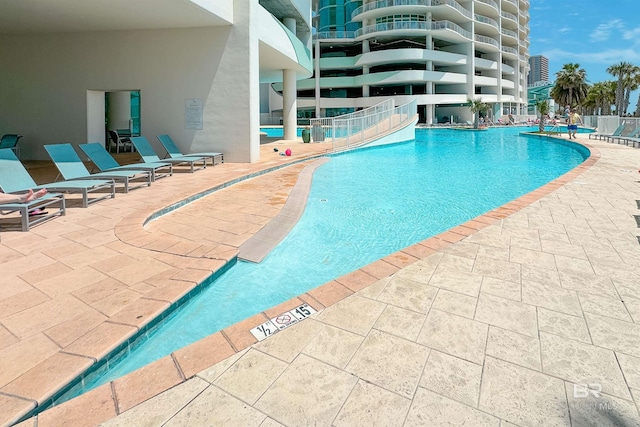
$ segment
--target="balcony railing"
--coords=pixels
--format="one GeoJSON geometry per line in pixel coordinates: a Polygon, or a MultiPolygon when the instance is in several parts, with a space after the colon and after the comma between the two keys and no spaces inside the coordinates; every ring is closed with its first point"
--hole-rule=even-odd
{"type": "Polygon", "coordinates": [[[475,37],[475,41],[493,45],[497,48],[499,48],[499,42],[496,40],[490,37],[480,35],[476,35],[475,37]]]}
{"type": "Polygon", "coordinates": [[[517,39],[518,38],[518,34],[516,32],[506,29],[503,28],[501,31],[502,34],[508,36],[512,37],[517,39]]]}
{"type": "Polygon", "coordinates": [[[487,5],[491,6],[497,10],[499,10],[498,4],[495,1],[491,0],[475,0],[481,3],[487,4],[487,5]]]}
{"type": "Polygon", "coordinates": [[[491,25],[497,29],[499,29],[499,24],[494,20],[490,18],[483,15],[475,14],[475,17],[476,21],[484,23],[491,25]]]}
{"type": "Polygon", "coordinates": [[[366,4],[356,9],[352,12],[351,19],[354,19],[356,16],[368,11],[397,6],[430,6],[449,5],[471,20],[471,12],[463,7],[455,0],[380,0],[375,2],[366,4]]]}
{"type": "Polygon", "coordinates": [[[502,10],[501,15],[504,19],[505,18],[518,22],[518,18],[516,15],[503,11],[502,10]]]}
{"type": "Polygon", "coordinates": [[[317,32],[314,36],[314,38],[319,39],[355,39],[355,31],[329,31],[327,32],[317,32]]]}
{"type": "Polygon", "coordinates": [[[376,24],[364,27],[356,31],[356,37],[372,33],[399,30],[436,30],[447,29],[455,32],[468,39],[472,39],[472,33],[464,29],[458,25],[450,21],[437,21],[433,22],[415,21],[397,21],[392,22],[376,24]]]}
{"type": "Polygon", "coordinates": [[[518,56],[518,52],[517,49],[512,48],[507,46],[503,46],[502,49],[503,52],[512,54],[518,56]]]}

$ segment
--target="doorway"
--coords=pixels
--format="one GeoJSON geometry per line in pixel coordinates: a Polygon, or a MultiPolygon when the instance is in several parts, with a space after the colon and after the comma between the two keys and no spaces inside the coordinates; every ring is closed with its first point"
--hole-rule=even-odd
{"type": "Polygon", "coordinates": [[[108,130],[116,130],[122,137],[141,136],[141,103],[140,90],[89,90],[87,93],[87,142],[99,142],[108,149],[109,137],[108,130]]]}

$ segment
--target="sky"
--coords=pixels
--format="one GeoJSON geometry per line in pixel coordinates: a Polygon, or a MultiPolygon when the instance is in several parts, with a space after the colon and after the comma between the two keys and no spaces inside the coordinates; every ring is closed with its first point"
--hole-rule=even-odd
{"type": "MultiPolygon", "coordinates": [[[[616,79],[605,71],[609,66],[625,61],[640,66],[640,0],[577,0],[569,1],[547,0],[530,0],[530,56],[543,55],[549,59],[549,80],[554,81],[556,72],[568,63],[577,63],[586,71],[588,84],[616,79]]],[[[631,97],[631,104],[635,105],[637,95],[631,97]]]]}

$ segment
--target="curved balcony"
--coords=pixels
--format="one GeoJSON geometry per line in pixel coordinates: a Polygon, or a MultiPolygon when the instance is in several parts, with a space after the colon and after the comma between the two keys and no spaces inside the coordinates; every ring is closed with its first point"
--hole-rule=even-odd
{"type": "Polygon", "coordinates": [[[356,9],[352,12],[351,19],[354,22],[359,22],[368,19],[373,19],[380,16],[384,16],[395,13],[417,13],[422,14],[434,10],[442,10],[447,16],[454,17],[447,10],[450,12],[456,11],[459,15],[468,19],[472,18],[471,12],[467,9],[463,7],[455,0],[379,0],[372,3],[367,3],[356,9]]]}
{"type": "Polygon", "coordinates": [[[504,75],[514,75],[515,73],[515,69],[512,67],[506,64],[502,63],[501,66],[501,73],[504,75]]]}
{"type": "Polygon", "coordinates": [[[514,12],[515,13],[517,13],[518,9],[518,5],[517,0],[502,0],[502,10],[508,9],[514,12]]]}
{"type": "Polygon", "coordinates": [[[485,36],[481,35],[475,35],[474,39],[476,43],[480,43],[494,47],[493,51],[498,51],[500,46],[500,45],[499,41],[490,37],[485,36]]]}
{"type": "MultiPolygon", "coordinates": [[[[383,50],[365,53],[356,58],[355,65],[359,67],[366,66],[372,66],[397,63],[425,63],[431,60],[434,64],[443,65],[462,65],[467,63],[467,59],[466,55],[436,50],[409,48],[403,49],[383,50]]],[[[322,69],[322,59],[320,64],[322,69]]]]}
{"type": "Polygon", "coordinates": [[[328,32],[318,32],[314,35],[314,39],[328,40],[335,39],[335,40],[354,39],[355,37],[355,31],[330,31],[328,32]]]}
{"type": "Polygon", "coordinates": [[[504,55],[512,57],[514,59],[518,59],[518,50],[508,46],[503,46],[501,50],[503,54],[504,55]]]}
{"type": "Polygon", "coordinates": [[[515,15],[508,12],[502,11],[501,13],[501,17],[508,20],[512,21],[512,23],[517,25],[518,23],[518,17],[515,15]]]}
{"type": "Polygon", "coordinates": [[[476,29],[480,29],[483,28],[488,29],[490,28],[492,32],[499,33],[499,23],[493,19],[483,15],[475,14],[476,29]]]}
{"type": "MultiPolygon", "coordinates": [[[[467,75],[462,73],[419,70],[401,70],[397,71],[388,71],[349,77],[326,77],[320,78],[320,88],[344,88],[361,87],[364,85],[372,85],[376,86],[410,84],[420,84],[426,82],[433,82],[439,84],[463,84],[467,82],[467,75]]],[[[315,88],[315,79],[306,79],[297,82],[297,90],[311,90],[315,88]]],[[[281,91],[283,86],[282,82],[277,82],[272,85],[275,91],[281,91]]]]}
{"type": "Polygon", "coordinates": [[[478,70],[482,70],[486,71],[493,70],[497,70],[498,68],[498,62],[493,60],[490,60],[485,58],[481,58],[475,57],[474,60],[475,69],[478,70]]]}
{"type": "Polygon", "coordinates": [[[530,15],[528,13],[524,13],[524,11],[520,10],[518,13],[519,19],[520,17],[520,22],[524,24],[528,23],[530,19],[530,15]]]}
{"type": "Polygon", "coordinates": [[[518,33],[514,31],[503,28],[501,31],[503,38],[510,38],[512,42],[517,42],[519,41],[518,37],[518,33]]]}
{"type": "Polygon", "coordinates": [[[475,7],[475,11],[479,13],[496,13],[499,11],[499,7],[497,3],[493,0],[474,0],[475,7]]]}
{"type": "Polygon", "coordinates": [[[482,76],[475,76],[474,79],[474,85],[478,87],[497,87],[498,85],[498,79],[494,77],[482,76]]]}
{"type": "Polygon", "coordinates": [[[356,39],[363,39],[377,34],[386,33],[392,33],[406,35],[410,34],[421,35],[425,35],[426,32],[430,32],[441,39],[456,42],[468,41],[472,39],[472,33],[464,29],[458,25],[450,21],[437,21],[433,22],[413,21],[394,21],[396,22],[383,23],[367,26],[356,31],[356,39]]]}

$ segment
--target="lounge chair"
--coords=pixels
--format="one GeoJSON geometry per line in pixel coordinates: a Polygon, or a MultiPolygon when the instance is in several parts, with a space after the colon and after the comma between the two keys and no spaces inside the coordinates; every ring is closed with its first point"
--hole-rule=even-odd
{"type": "Polygon", "coordinates": [[[184,154],[181,152],[172,139],[168,134],[163,134],[156,137],[163,146],[167,152],[169,157],[173,158],[188,157],[207,157],[211,159],[211,166],[215,165],[215,158],[218,157],[220,158],[220,163],[224,163],[223,153],[217,152],[203,152],[184,154]]]}
{"type": "Polygon", "coordinates": [[[140,136],[138,137],[132,137],[131,140],[142,159],[146,163],[154,163],[169,162],[175,165],[189,164],[191,169],[191,173],[198,169],[206,168],[206,164],[207,162],[206,157],[183,157],[175,158],[171,157],[164,159],[160,159],[155,152],[146,137],[140,136]],[[199,163],[202,162],[202,167],[196,169],[194,165],[199,163]]]}
{"type": "Polygon", "coordinates": [[[102,172],[107,172],[121,170],[143,170],[151,173],[151,182],[164,177],[173,175],[173,165],[167,162],[155,163],[140,163],[125,165],[120,165],[100,143],[87,143],[79,145],[80,149],[84,152],[98,169],[102,172]],[[165,173],[161,171],[166,170],[165,173]]]}
{"type": "Polygon", "coordinates": [[[0,139],[0,149],[9,148],[13,150],[17,157],[20,157],[20,149],[17,144],[22,137],[22,135],[14,134],[4,134],[0,139]]]}
{"type": "Polygon", "coordinates": [[[619,144],[624,141],[626,146],[630,142],[638,141],[638,137],[640,133],[640,125],[633,130],[629,133],[625,135],[621,134],[617,136],[611,136],[607,138],[608,143],[609,142],[616,142],[619,144]]]}
{"type": "Polygon", "coordinates": [[[132,189],[151,185],[151,173],[143,170],[131,170],[113,171],[91,174],[86,167],[70,143],[46,145],[44,147],[56,166],[65,181],[71,180],[104,178],[113,180],[123,184],[125,193],[132,189]],[[134,186],[130,186],[133,181],[140,184],[134,186]]]}
{"type": "Polygon", "coordinates": [[[60,192],[74,192],[82,194],[82,206],[86,208],[88,205],[107,198],[111,198],[115,197],[115,183],[112,179],[79,180],[58,182],[40,185],[36,183],[11,149],[0,149],[0,187],[5,192],[10,193],[23,192],[29,189],[36,189],[45,188],[48,190],[60,192]],[[97,198],[89,199],[88,194],[102,189],[110,189],[110,192],[97,198]]]}
{"type": "Polygon", "coordinates": [[[0,213],[4,215],[13,212],[18,212],[21,216],[21,231],[28,231],[33,226],[51,219],[57,216],[64,216],[66,213],[64,194],[48,193],[43,196],[33,201],[22,203],[8,203],[0,204],[0,213]],[[50,212],[45,209],[52,209],[53,207],[54,211],[50,212]]]}
{"type": "Polygon", "coordinates": [[[614,131],[614,132],[610,134],[596,133],[590,133],[588,136],[589,139],[596,139],[601,140],[606,137],[614,137],[620,135],[622,131],[623,131],[625,127],[625,123],[624,122],[618,126],[614,131]]]}

